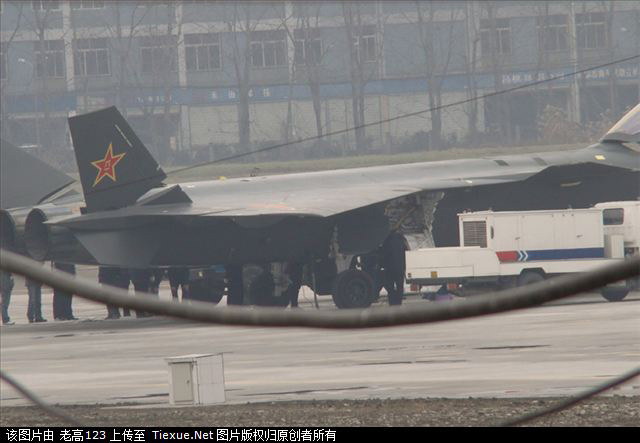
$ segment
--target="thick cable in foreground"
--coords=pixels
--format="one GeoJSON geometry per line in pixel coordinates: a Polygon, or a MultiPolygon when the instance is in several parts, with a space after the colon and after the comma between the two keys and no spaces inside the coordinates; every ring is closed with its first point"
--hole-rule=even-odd
{"type": "Polygon", "coordinates": [[[640,274],[640,257],[635,257],[584,274],[559,277],[528,286],[511,289],[503,292],[477,296],[460,303],[450,303],[435,305],[411,306],[318,312],[302,311],[284,311],[278,308],[216,307],[206,303],[178,304],[149,295],[131,297],[126,291],[103,285],[59,271],[45,268],[38,262],[2,249],[0,253],[0,268],[39,281],[48,286],[69,292],[97,302],[205,323],[233,325],[278,327],[304,327],[334,329],[355,329],[420,324],[492,314],[531,307],[587,291],[640,274]]]}

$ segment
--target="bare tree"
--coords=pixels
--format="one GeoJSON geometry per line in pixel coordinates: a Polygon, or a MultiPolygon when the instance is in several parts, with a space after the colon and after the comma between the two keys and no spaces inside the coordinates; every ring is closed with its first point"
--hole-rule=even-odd
{"type": "MultiPolygon", "coordinates": [[[[437,148],[441,146],[442,138],[442,114],[440,108],[442,101],[442,88],[443,82],[448,72],[453,50],[453,23],[456,18],[456,8],[451,8],[449,19],[449,30],[446,40],[446,49],[444,54],[437,53],[435,45],[436,37],[434,30],[436,5],[431,2],[424,2],[416,1],[416,6],[419,40],[424,58],[427,82],[427,89],[431,120],[431,128],[430,144],[437,148]],[[444,60],[438,59],[444,55],[444,60]]],[[[441,44],[440,49],[444,49],[441,44]]]]}
{"type": "Polygon", "coordinates": [[[479,30],[477,24],[478,22],[475,9],[475,4],[471,1],[467,1],[465,6],[466,38],[468,47],[466,51],[464,67],[467,85],[466,86],[468,102],[465,104],[464,109],[467,116],[468,138],[471,145],[476,145],[478,138],[478,91],[476,79],[478,60],[478,46],[480,42],[479,30]]]}
{"type": "MultiPolygon", "coordinates": [[[[489,61],[493,70],[494,84],[495,91],[501,91],[503,88],[503,65],[501,49],[501,36],[498,30],[497,23],[497,15],[498,3],[492,0],[480,3],[480,7],[485,11],[487,27],[480,31],[485,33],[485,40],[484,49],[489,49],[488,59],[484,53],[482,57],[489,61]]],[[[511,141],[511,121],[508,106],[507,98],[503,95],[498,95],[490,99],[494,104],[492,112],[496,113],[497,128],[501,134],[511,141]]]]}
{"type": "Polygon", "coordinates": [[[20,2],[12,2],[12,4],[18,11],[18,16],[13,29],[8,39],[1,43],[3,47],[2,49],[5,59],[0,61],[1,63],[5,64],[5,67],[7,76],[6,80],[0,82],[0,117],[3,137],[7,137],[7,133],[11,134],[9,113],[7,112],[6,95],[6,89],[10,84],[11,78],[9,74],[9,64],[7,63],[8,59],[8,51],[20,28],[23,16],[23,11],[24,3],[20,2]]]}
{"type": "Polygon", "coordinates": [[[131,85],[128,81],[129,77],[128,72],[134,72],[135,68],[131,66],[132,58],[132,45],[140,25],[144,19],[148,10],[147,8],[142,8],[142,14],[137,14],[142,2],[129,2],[128,6],[132,8],[128,17],[123,17],[122,9],[118,3],[115,9],[115,28],[110,27],[110,21],[105,20],[105,24],[110,30],[112,36],[116,39],[117,45],[112,45],[111,49],[116,53],[118,61],[118,72],[116,73],[116,104],[126,116],[127,107],[125,101],[126,94],[131,85]]]}
{"type": "Polygon", "coordinates": [[[362,153],[366,148],[366,135],[364,126],[365,120],[365,87],[367,83],[367,74],[365,71],[366,54],[367,48],[363,48],[361,43],[364,29],[363,16],[361,9],[362,5],[358,2],[342,2],[347,44],[349,56],[349,70],[351,82],[352,98],[352,109],[353,125],[355,128],[356,149],[362,153]]]}
{"type": "MultiPolygon", "coordinates": [[[[172,91],[177,83],[177,32],[173,31],[176,24],[175,4],[170,2],[153,4],[143,2],[147,14],[162,12],[162,8],[166,8],[162,23],[146,26],[146,34],[140,37],[147,40],[141,42],[140,58],[131,55],[131,41],[126,42],[128,48],[125,52],[127,63],[138,93],[138,106],[142,111],[146,127],[146,132],[151,140],[158,160],[162,162],[166,160],[170,151],[169,146],[169,140],[174,127],[171,117],[171,109],[172,91]],[[160,114],[161,122],[156,120],[158,106],[163,107],[160,114]],[[136,66],[142,66],[143,79],[136,66]],[[144,91],[152,91],[153,94],[145,95],[144,91]],[[162,94],[156,94],[160,90],[162,94]]],[[[131,13],[129,41],[134,37],[135,29],[144,17],[135,20],[137,5],[131,13]]],[[[124,84],[127,81],[123,78],[119,80],[124,84]]]]}
{"type": "MultiPolygon", "coordinates": [[[[294,134],[293,109],[293,89],[297,72],[297,66],[295,58],[295,49],[293,55],[289,49],[287,52],[288,76],[287,112],[287,114],[283,129],[284,142],[288,143],[294,134]]],[[[295,29],[291,30],[290,22],[292,19],[292,15],[285,10],[280,25],[286,33],[288,40],[288,46],[295,47],[295,29]]]]}
{"type": "Polygon", "coordinates": [[[43,112],[42,122],[38,117],[36,120],[36,136],[38,145],[42,145],[43,140],[52,141],[51,126],[50,95],[49,92],[49,66],[56,63],[47,52],[46,32],[50,25],[52,7],[46,2],[41,2],[41,8],[33,8],[33,25],[37,39],[36,64],[35,69],[36,73],[41,79],[39,87],[40,91],[36,93],[36,112],[43,112]]]}
{"type": "MultiPolygon", "coordinates": [[[[538,37],[537,42],[537,53],[532,80],[537,81],[542,71],[546,68],[550,68],[554,60],[550,60],[548,52],[551,47],[555,50],[561,49],[560,42],[565,41],[568,37],[561,27],[557,28],[553,28],[555,16],[550,14],[549,2],[548,0],[533,3],[533,9],[536,20],[536,29],[538,37]]],[[[532,94],[534,110],[534,114],[539,122],[541,120],[545,102],[543,98],[544,90],[539,84],[535,84],[532,94]]],[[[552,85],[550,83],[546,86],[551,90],[552,85]]]]}
{"type": "Polygon", "coordinates": [[[299,13],[297,21],[296,31],[298,34],[297,38],[290,33],[289,35],[294,45],[297,43],[298,47],[294,49],[304,58],[298,61],[304,68],[305,77],[310,90],[316,125],[316,135],[320,137],[323,133],[321,100],[320,91],[320,72],[322,61],[327,50],[320,40],[320,28],[319,21],[321,9],[321,5],[317,3],[315,4],[303,4],[299,5],[299,13]]]}
{"type": "MultiPolygon", "coordinates": [[[[614,16],[615,2],[611,1],[601,1],[601,7],[605,15],[606,36],[605,39],[606,48],[611,62],[613,62],[616,57],[613,39],[613,20],[614,16]]],[[[610,109],[612,116],[616,116],[620,114],[621,111],[618,96],[618,84],[615,66],[609,67],[608,84],[610,109]]]]}
{"type": "Polygon", "coordinates": [[[251,37],[259,21],[259,17],[253,20],[251,14],[252,10],[251,5],[234,3],[224,5],[224,21],[231,38],[231,52],[229,56],[233,65],[237,87],[238,113],[238,137],[240,149],[248,151],[251,141],[251,124],[249,103],[251,86],[251,37]]]}

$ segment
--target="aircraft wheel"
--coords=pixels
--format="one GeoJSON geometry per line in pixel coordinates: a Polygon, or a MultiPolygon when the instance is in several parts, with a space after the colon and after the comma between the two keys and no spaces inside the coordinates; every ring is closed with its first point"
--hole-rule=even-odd
{"type": "Polygon", "coordinates": [[[607,300],[611,302],[619,301],[623,300],[630,291],[626,288],[603,288],[601,291],[601,295],[607,300]]]}
{"type": "Polygon", "coordinates": [[[366,272],[372,279],[374,286],[373,301],[377,301],[379,299],[380,293],[383,287],[384,273],[376,261],[367,260],[368,256],[364,255],[365,256],[354,256],[349,269],[357,269],[366,272]]]}
{"type": "Polygon", "coordinates": [[[541,282],[545,279],[544,276],[537,272],[533,271],[525,271],[518,277],[518,286],[524,286],[541,282]]]}
{"type": "Polygon", "coordinates": [[[341,309],[356,308],[366,308],[370,306],[374,298],[374,283],[370,276],[365,272],[354,269],[349,269],[338,274],[334,283],[333,299],[336,306],[341,309]]]}

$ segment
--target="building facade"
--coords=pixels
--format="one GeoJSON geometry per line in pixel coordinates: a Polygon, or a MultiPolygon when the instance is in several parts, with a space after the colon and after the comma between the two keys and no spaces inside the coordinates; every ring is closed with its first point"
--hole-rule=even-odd
{"type": "Polygon", "coordinates": [[[268,2],[36,0],[0,2],[2,136],[16,144],[55,150],[69,148],[67,117],[116,104],[162,161],[205,154],[205,158],[214,158],[257,145],[302,139],[328,133],[327,143],[342,151],[391,150],[405,139],[438,147],[452,142],[497,137],[508,143],[535,141],[541,138],[539,120],[547,104],[562,110],[569,121],[582,125],[602,118],[606,111],[616,114],[637,103],[640,89],[639,58],[630,58],[640,53],[640,3],[625,1],[368,2],[268,2]],[[629,60],[476,102],[476,97],[624,59],[629,60]],[[382,121],[358,131],[339,132],[345,128],[382,121]],[[437,112],[420,112],[466,100],[437,112]]]}

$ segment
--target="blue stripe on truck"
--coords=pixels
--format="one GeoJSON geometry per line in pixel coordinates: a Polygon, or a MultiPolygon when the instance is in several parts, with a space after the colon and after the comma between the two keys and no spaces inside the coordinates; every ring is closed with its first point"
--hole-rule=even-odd
{"type": "Polygon", "coordinates": [[[533,250],[501,251],[497,251],[496,254],[500,262],[519,262],[538,261],[553,260],[576,259],[605,258],[604,248],[576,248],[572,249],[533,250]]]}
{"type": "Polygon", "coordinates": [[[564,249],[542,250],[538,250],[518,251],[518,261],[529,261],[552,260],[575,259],[600,258],[604,258],[604,248],[577,248],[573,249],[564,249]]]}

